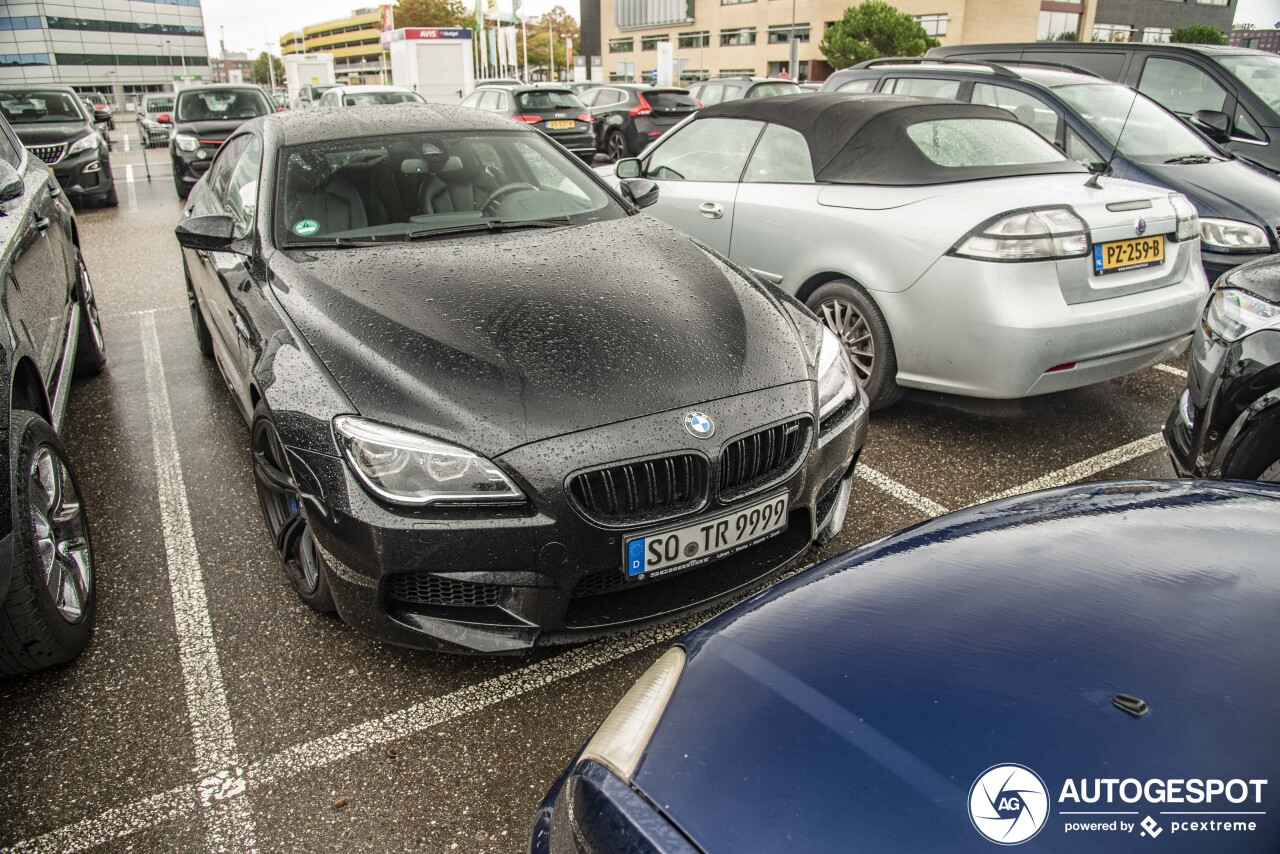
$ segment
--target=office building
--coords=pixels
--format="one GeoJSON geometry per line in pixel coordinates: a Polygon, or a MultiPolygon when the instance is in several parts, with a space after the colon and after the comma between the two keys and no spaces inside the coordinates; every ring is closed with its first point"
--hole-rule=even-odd
{"type": "Polygon", "coordinates": [[[211,58],[212,80],[216,83],[253,83],[253,76],[254,58],[244,52],[225,52],[222,56],[211,58]]]}
{"type": "Polygon", "coordinates": [[[327,53],[333,55],[337,80],[341,83],[360,84],[377,84],[390,82],[389,61],[383,51],[381,40],[384,23],[385,7],[355,9],[350,16],[305,26],[300,30],[288,33],[280,38],[282,56],[297,53],[327,53]]]}
{"type": "Polygon", "coordinates": [[[100,91],[109,95],[118,107],[133,101],[143,92],[170,91],[178,81],[209,81],[211,77],[200,0],[94,0],[90,2],[20,2],[0,1],[0,83],[65,83],[83,92],[100,91]]]}
{"type": "Polygon", "coordinates": [[[1236,9],[1236,0],[1110,0],[1097,0],[1097,11],[1092,31],[1092,41],[1168,43],[1174,29],[1196,25],[1207,25],[1226,33],[1231,29],[1236,9]]]}
{"type": "Polygon", "coordinates": [[[1262,50],[1275,53],[1280,53],[1280,29],[1237,28],[1232,30],[1229,35],[1229,44],[1233,46],[1262,50]]]}

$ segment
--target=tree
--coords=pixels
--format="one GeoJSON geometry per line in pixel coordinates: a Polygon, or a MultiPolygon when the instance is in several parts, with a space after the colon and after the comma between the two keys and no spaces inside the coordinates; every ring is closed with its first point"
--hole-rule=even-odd
{"type": "Polygon", "coordinates": [[[272,82],[268,65],[269,60],[274,67],[274,80],[277,85],[283,85],[284,77],[284,68],[281,59],[266,52],[261,52],[254,62],[252,74],[254,84],[268,84],[272,82]]]}
{"type": "Polygon", "coordinates": [[[839,69],[882,56],[920,56],[929,48],[940,46],[940,41],[929,36],[922,26],[910,15],[900,12],[891,5],[881,0],[866,0],[858,6],[845,9],[842,19],[828,29],[819,46],[831,67],[839,69]]]}
{"type": "Polygon", "coordinates": [[[1228,41],[1224,34],[1218,29],[1208,25],[1199,24],[1173,29],[1171,36],[1171,43],[1218,45],[1226,45],[1228,41]]]}
{"type": "Polygon", "coordinates": [[[394,18],[396,27],[475,27],[474,7],[469,8],[459,0],[401,0],[394,8],[394,18]]]}

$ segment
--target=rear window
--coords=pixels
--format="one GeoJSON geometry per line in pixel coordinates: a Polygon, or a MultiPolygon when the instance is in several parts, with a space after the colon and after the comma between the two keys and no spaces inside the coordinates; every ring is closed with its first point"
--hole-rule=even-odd
{"type": "Polygon", "coordinates": [[[792,82],[761,83],[751,89],[746,97],[750,99],[755,99],[799,94],[801,91],[797,83],[792,82]]]}
{"type": "Polygon", "coordinates": [[[151,112],[156,112],[171,111],[173,107],[173,102],[172,98],[147,98],[144,103],[146,111],[151,112]]]}
{"type": "Polygon", "coordinates": [[[924,121],[906,127],[907,135],[924,156],[937,165],[950,168],[965,167],[1002,167],[1053,163],[1067,160],[1062,153],[1029,128],[1014,122],[991,119],[967,118],[924,121]]]}
{"type": "Polygon", "coordinates": [[[180,93],[177,98],[177,120],[182,121],[209,121],[246,120],[269,114],[271,110],[264,94],[258,89],[208,91],[190,90],[180,93]]]}
{"type": "Polygon", "coordinates": [[[687,112],[699,110],[699,101],[690,94],[683,92],[657,91],[655,92],[646,92],[645,97],[655,111],[664,112],[687,112]]]}
{"type": "Polygon", "coordinates": [[[345,106],[367,106],[389,104],[414,103],[425,103],[425,99],[413,92],[369,92],[345,94],[342,101],[345,106]]]}
{"type": "Polygon", "coordinates": [[[76,122],[85,120],[85,113],[81,108],[76,97],[67,93],[56,91],[41,91],[9,92],[0,90],[0,113],[13,125],[40,123],[76,122]]]}
{"type": "Polygon", "coordinates": [[[568,90],[537,90],[539,91],[520,92],[515,95],[519,110],[526,111],[566,110],[579,111],[585,110],[585,106],[578,97],[568,90]]]}

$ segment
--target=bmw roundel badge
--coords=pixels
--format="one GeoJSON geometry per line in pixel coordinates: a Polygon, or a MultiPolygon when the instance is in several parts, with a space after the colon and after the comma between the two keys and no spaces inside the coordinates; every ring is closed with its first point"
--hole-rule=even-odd
{"type": "Polygon", "coordinates": [[[711,438],[715,431],[715,424],[709,416],[700,412],[693,411],[686,414],[684,418],[684,426],[687,431],[694,436],[701,439],[711,438]]]}
{"type": "Polygon", "coordinates": [[[1138,236],[1142,236],[1147,230],[1147,223],[1144,218],[1138,218],[1135,223],[1135,231],[1138,236]]]}

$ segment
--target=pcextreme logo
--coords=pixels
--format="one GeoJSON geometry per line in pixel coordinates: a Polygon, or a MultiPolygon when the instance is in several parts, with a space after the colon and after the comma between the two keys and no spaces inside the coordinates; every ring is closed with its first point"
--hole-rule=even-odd
{"type": "Polygon", "coordinates": [[[1032,839],[1048,826],[1069,834],[1121,833],[1155,841],[1168,831],[1168,838],[1188,833],[1232,835],[1256,833],[1267,819],[1262,797],[1269,780],[1204,778],[1156,779],[1117,778],[1067,778],[1057,790],[1057,819],[1051,817],[1053,802],[1043,778],[1027,766],[1006,762],[987,769],[976,778],[969,792],[968,809],[973,827],[989,841],[1002,845],[1017,845],[1032,839]]]}

